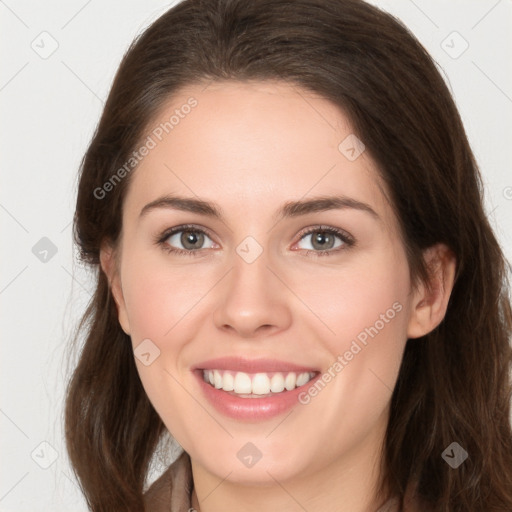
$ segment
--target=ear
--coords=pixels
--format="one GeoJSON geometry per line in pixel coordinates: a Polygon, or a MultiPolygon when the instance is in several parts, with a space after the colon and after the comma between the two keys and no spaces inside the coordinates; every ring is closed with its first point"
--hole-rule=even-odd
{"type": "Polygon", "coordinates": [[[437,327],[445,316],[449,300],[453,287],[456,268],[456,258],[452,251],[444,244],[437,244],[427,249],[423,255],[429,271],[430,279],[430,289],[422,282],[413,293],[412,307],[407,334],[408,338],[417,338],[426,335],[437,327]]]}
{"type": "Polygon", "coordinates": [[[109,287],[117,307],[119,323],[124,332],[129,335],[130,334],[130,330],[127,312],[120,280],[116,258],[115,251],[112,246],[105,242],[100,249],[100,261],[101,267],[106,276],[109,283],[109,287]]]}

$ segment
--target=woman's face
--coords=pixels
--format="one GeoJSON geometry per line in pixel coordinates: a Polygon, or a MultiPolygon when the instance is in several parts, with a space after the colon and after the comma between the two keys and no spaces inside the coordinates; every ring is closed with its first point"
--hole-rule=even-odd
{"type": "MultiPolygon", "coordinates": [[[[379,449],[387,423],[390,398],[395,384],[414,309],[408,266],[395,215],[383,192],[374,163],[354,137],[346,117],[332,103],[285,83],[213,83],[207,86],[189,86],[176,95],[150,127],[124,202],[122,236],[118,251],[118,275],[113,284],[122,328],[131,335],[138,370],[147,395],[169,431],[205,472],[234,481],[259,483],[309,475],[342,460],[350,472],[379,449]],[[172,235],[169,229],[191,224],[172,235]],[[180,196],[189,202],[170,201],[180,196]]],[[[103,253],[104,268],[108,267],[108,251],[103,253]]]]}

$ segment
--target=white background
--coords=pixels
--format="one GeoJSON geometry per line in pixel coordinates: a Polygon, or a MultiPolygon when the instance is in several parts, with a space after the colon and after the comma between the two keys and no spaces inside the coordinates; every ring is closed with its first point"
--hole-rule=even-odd
{"type": "MultiPolygon", "coordinates": [[[[65,350],[93,288],[90,276],[75,262],[71,236],[71,224],[76,194],[76,177],[80,161],[92,135],[120,59],[134,37],[172,4],[156,0],[143,1],[86,0],[31,2],[20,0],[0,0],[0,52],[1,158],[0,221],[2,228],[0,294],[2,344],[1,367],[0,430],[1,434],[0,511],[70,512],[87,510],[70,470],[63,441],[62,419],[64,386],[68,375],[65,350]],[[58,252],[44,263],[31,250],[43,236],[51,240],[58,252]],[[49,50],[54,39],[58,44],[57,50],[45,60],[31,47],[49,50]],[[57,458],[46,470],[39,465],[52,461],[52,453],[57,458]],[[50,36],[40,35],[45,30],[50,36]]],[[[453,91],[486,184],[486,208],[509,260],[512,253],[512,187],[511,156],[512,136],[512,0],[371,0],[403,20],[436,59],[453,91]],[[456,30],[470,46],[457,58],[453,58],[465,42],[452,32],[456,30]]]]}

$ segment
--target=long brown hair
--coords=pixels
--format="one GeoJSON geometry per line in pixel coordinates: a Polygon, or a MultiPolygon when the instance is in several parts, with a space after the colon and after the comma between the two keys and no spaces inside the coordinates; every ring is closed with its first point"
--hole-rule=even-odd
{"type": "Polygon", "coordinates": [[[65,417],[67,451],[91,511],[144,511],[143,496],[151,460],[166,428],[149,401],[138,376],[130,339],[121,329],[107,280],[99,265],[100,244],[107,239],[115,245],[121,230],[123,199],[134,171],[114,186],[106,198],[96,192],[126,163],[160,108],[179,88],[212,80],[281,80],[314,92],[343,109],[381,171],[402,230],[413,282],[428,282],[428,272],[421,251],[439,242],[446,244],[458,258],[455,282],[444,321],[425,337],[408,341],[392,400],[383,456],[384,486],[402,498],[408,485],[415,480],[419,497],[437,511],[512,511],[512,437],[510,421],[511,382],[510,378],[512,318],[506,261],[485,214],[481,177],[454,101],[431,57],[404,25],[392,16],[360,0],[185,0],[167,11],[136,39],[122,60],[95,133],[82,162],[75,216],[75,237],[83,260],[96,269],[97,288],[80,326],[86,338],[67,390],[65,417]],[[440,455],[454,441],[466,450],[469,458],[455,470],[440,455]]]}

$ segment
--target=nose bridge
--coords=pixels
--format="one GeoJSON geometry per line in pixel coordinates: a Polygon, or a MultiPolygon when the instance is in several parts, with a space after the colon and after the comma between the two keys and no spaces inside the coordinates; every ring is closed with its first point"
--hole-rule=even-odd
{"type": "Polygon", "coordinates": [[[214,319],[217,327],[225,329],[231,327],[241,336],[248,337],[253,336],[260,327],[276,330],[282,329],[289,324],[291,317],[285,285],[274,274],[269,268],[271,264],[268,251],[252,237],[246,237],[235,249],[232,259],[232,269],[226,278],[226,282],[222,289],[222,296],[214,314],[214,319]]]}

